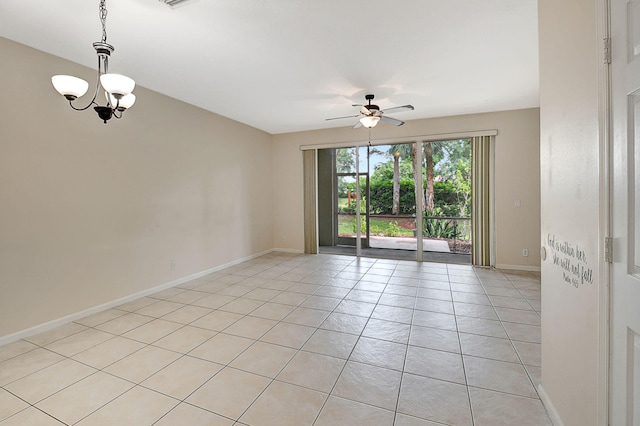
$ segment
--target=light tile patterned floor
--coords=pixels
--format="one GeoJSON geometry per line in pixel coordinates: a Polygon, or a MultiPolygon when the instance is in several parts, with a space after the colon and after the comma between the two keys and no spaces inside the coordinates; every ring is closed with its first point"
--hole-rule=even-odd
{"type": "Polygon", "coordinates": [[[275,252],[0,348],[0,426],[19,425],[326,425],[432,426],[437,425],[551,425],[535,389],[540,377],[540,283],[535,274],[487,270],[467,266],[322,255],[304,256],[275,252]]]}

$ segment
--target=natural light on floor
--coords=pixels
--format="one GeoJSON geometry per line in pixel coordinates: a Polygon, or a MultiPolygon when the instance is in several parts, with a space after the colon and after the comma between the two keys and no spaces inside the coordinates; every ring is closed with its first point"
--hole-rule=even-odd
{"type": "Polygon", "coordinates": [[[468,266],[326,255],[302,255],[274,252],[0,348],[0,425],[290,425],[395,425],[399,426],[470,425],[551,425],[535,388],[540,381],[540,281],[536,273],[499,271],[468,266]]]}

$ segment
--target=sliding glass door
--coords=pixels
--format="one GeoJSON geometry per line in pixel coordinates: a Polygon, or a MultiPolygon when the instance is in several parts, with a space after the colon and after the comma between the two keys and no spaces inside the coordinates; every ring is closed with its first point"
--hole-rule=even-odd
{"type": "Polygon", "coordinates": [[[319,167],[318,178],[319,246],[324,247],[333,247],[335,252],[346,254],[360,254],[360,250],[369,248],[368,194],[369,190],[368,155],[366,147],[347,147],[343,148],[318,150],[318,161],[319,167]]]}
{"type": "Polygon", "coordinates": [[[378,256],[417,260],[416,215],[416,193],[415,188],[417,164],[413,154],[416,144],[412,143],[381,145],[370,147],[368,151],[370,180],[368,199],[370,238],[370,247],[377,250],[378,256]]]}
{"type": "MultiPolygon", "coordinates": [[[[476,173],[479,164],[488,164],[490,137],[436,141],[422,141],[370,146],[322,149],[318,149],[318,218],[320,251],[387,258],[422,260],[457,263],[471,263],[474,242],[471,235],[482,235],[483,244],[488,242],[489,233],[476,231],[489,229],[489,191],[477,192],[476,200],[482,209],[477,208],[472,195],[473,188],[490,188],[488,166],[482,168],[482,173],[476,173]],[[471,211],[479,211],[481,222],[473,222],[471,211]],[[478,152],[485,154],[482,158],[478,152]]],[[[489,253],[488,248],[475,248],[476,253],[489,253]]]]}
{"type": "Polygon", "coordinates": [[[424,239],[423,248],[424,252],[441,253],[448,253],[457,255],[470,256],[471,252],[471,232],[472,148],[470,139],[459,139],[456,140],[422,142],[423,174],[424,187],[421,202],[423,206],[423,233],[424,239]]]}
{"type": "Polygon", "coordinates": [[[359,256],[361,249],[369,249],[369,217],[368,213],[369,197],[368,147],[357,147],[352,148],[340,148],[335,150],[335,168],[336,184],[334,190],[336,208],[334,212],[336,217],[334,230],[337,236],[337,245],[342,246],[348,246],[355,247],[359,256]]]}

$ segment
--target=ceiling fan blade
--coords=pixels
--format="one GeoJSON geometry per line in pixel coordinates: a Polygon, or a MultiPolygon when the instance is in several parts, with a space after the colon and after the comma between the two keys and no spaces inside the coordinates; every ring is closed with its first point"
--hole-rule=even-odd
{"type": "Polygon", "coordinates": [[[353,115],[340,117],[328,118],[324,120],[326,121],[341,119],[350,118],[360,117],[359,113],[358,115],[353,115]]]}
{"type": "Polygon", "coordinates": [[[405,122],[394,118],[388,117],[383,115],[383,116],[380,117],[381,121],[386,122],[390,124],[392,124],[396,126],[400,126],[406,123],[403,123],[405,122]]]}
{"type": "Polygon", "coordinates": [[[360,112],[362,115],[366,115],[368,116],[372,114],[372,112],[365,106],[361,106],[360,111],[360,112]]]}
{"type": "Polygon", "coordinates": [[[404,111],[414,110],[414,107],[411,105],[406,105],[402,106],[394,107],[391,108],[385,109],[384,113],[392,113],[404,111]]]}
{"type": "Polygon", "coordinates": [[[353,129],[356,129],[362,127],[362,124],[359,120],[353,127],[353,129]]]}

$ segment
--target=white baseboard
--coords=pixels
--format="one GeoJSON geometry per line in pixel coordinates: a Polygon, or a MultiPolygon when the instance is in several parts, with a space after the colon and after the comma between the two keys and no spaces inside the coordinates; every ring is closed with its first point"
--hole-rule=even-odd
{"type": "Polygon", "coordinates": [[[546,409],[548,414],[551,421],[554,426],[564,426],[564,424],[556,410],[553,404],[541,385],[538,385],[538,393],[542,402],[546,409]]]}
{"type": "Polygon", "coordinates": [[[495,267],[496,269],[507,270],[529,271],[534,272],[540,272],[542,267],[536,266],[513,265],[503,264],[496,264],[495,267]]]}
{"type": "Polygon", "coordinates": [[[275,248],[270,251],[275,252],[283,252],[290,253],[303,254],[304,252],[303,250],[287,248],[275,248]]]}
{"type": "Polygon", "coordinates": [[[109,302],[44,323],[37,325],[33,327],[0,337],[0,347],[18,340],[38,334],[68,323],[100,312],[120,305],[161,291],[221,270],[264,255],[276,251],[285,251],[278,249],[270,249],[202,271],[135,293],[109,302]]]}

